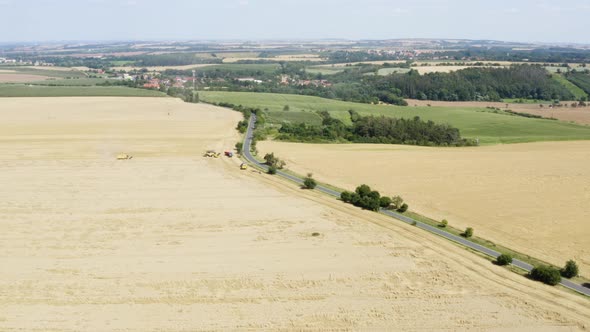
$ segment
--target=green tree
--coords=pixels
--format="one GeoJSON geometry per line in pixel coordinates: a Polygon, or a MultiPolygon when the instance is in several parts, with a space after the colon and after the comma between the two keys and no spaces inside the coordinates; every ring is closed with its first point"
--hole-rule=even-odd
{"type": "Polygon", "coordinates": [[[290,106],[288,105],[286,105],[283,107],[283,111],[289,111],[290,110],[290,106]]]}
{"type": "Polygon", "coordinates": [[[371,191],[367,196],[371,198],[372,199],[376,200],[380,200],[380,196],[381,197],[379,192],[377,191],[371,191]]]}
{"type": "Polygon", "coordinates": [[[506,265],[511,264],[513,259],[512,256],[511,256],[507,254],[500,254],[496,259],[496,264],[503,266],[506,265]]]}
{"type": "Polygon", "coordinates": [[[380,207],[385,208],[389,208],[392,203],[392,199],[391,198],[386,196],[382,196],[380,199],[380,207]]]}
{"type": "Polygon", "coordinates": [[[371,188],[367,185],[363,184],[363,185],[358,186],[355,191],[358,194],[362,197],[369,195],[370,191],[371,193],[371,188]]]}
{"type": "Polygon", "coordinates": [[[361,198],[361,196],[357,193],[356,192],[351,194],[350,202],[354,205],[358,206],[360,202],[361,198]]]}
{"type": "Polygon", "coordinates": [[[277,169],[276,166],[269,166],[268,169],[267,173],[273,175],[277,173],[277,169]]]}
{"type": "Polygon", "coordinates": [[[409,207],[408,204],[404,203],[397,209],[398,212],[403,213],[407,211],[409,207]]]}
{"type": "Polygon", "coordinates": [[[308,173],[308,175],[304,180],[304,188],[307,189],[313,189],[317,186],[317,182],[313,178],[311,173],[308,173]]]}
{"type": "Polygon", "coordinates": [[[363,196],[365,197],[361,197],[359,204],[362,208],[374,211],[378,211],[379,209],[379,200],[377,199],[372,198],[368,196],[363,196]]]}
{"type": "Polygon", "coordinates": [[[540,281],[549,285],[557,285],[561,281],[561,277],[560,273],[557,269],[547,266],[539,266],[532,269],[530,273],[530,277],[535,280],[540,281]]]}
{"type": "Polygon", "coordinates": [[[443,228],[446,228],[448,224],[448,221],[445,219],[443,219],[440,223],[440,225],[439,226],[443,228]]]}
{"type": "Polygon", "coordinates": [[[568,260],[566,263],[564,268],[560,270],[562,276],[566,278],[572,278],[578,276],[579,270],[576,262],[572,260],[568,260]]]}

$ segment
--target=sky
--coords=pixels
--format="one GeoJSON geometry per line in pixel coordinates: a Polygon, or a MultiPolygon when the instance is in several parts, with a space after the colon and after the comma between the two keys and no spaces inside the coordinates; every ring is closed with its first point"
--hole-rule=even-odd
{"type": "Polygon", "coordinates": [[[590,0],[484,0],[269,0],[19,0],[0,0],[0,42],[75,41],[164,40],[257,40],[280,39],[365,39],[434,38],[486,39],[507,41],[542,42],[590,43],[590,0]]]}

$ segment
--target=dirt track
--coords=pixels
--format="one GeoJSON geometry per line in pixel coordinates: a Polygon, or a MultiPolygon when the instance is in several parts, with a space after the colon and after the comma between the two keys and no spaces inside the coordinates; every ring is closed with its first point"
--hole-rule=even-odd
{"type": "Polygon", "coordinates": [[[392,224],[387,219],[355,209],[256,173],[238,171],[238,160],[201,158],[202,150],[230,148],[237,139],[234,128],[240,114],[211,106],[187,104],[169,98],[19,98],[0,100],[0,152],[5,157],[0,160],[0,234],[0,330],[179,331],[210,329],[405,329],[449,329],[569,330],[589,326],[590,312],[585,299],[524,279],[415,228],[392,224]],[[131,153],[135,157],[127,161],[113,160],[117,152],[131,153]],[[440,246],[451,253],[441,257],[440,246]]]}

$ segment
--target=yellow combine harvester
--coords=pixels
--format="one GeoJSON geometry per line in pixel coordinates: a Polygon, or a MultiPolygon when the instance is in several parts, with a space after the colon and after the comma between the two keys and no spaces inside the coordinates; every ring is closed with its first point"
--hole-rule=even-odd
{"type": "Polygon", "coordinates": [[[204,155],[204,157],[210,157],[219,158],[221,154],[221,153],[216,152],[213,150],[208,150],[204,155]]]}
{"type": "Polygon", "coordinates": [[[120,153],[122,154],[118,154],[116,158],[118,160],[128,160],[133,158],[133,156],[126,154],[120,153]]]}

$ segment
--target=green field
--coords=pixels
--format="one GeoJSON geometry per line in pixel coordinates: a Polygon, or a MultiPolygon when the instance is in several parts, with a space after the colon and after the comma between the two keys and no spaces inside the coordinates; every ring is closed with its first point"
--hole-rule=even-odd
{"type": "Polygon", "coordinates": [[[528,118],[510,115],[502,112],[495,113],[484,108],[450,107],[425,107],[374,105],[354,103],[309,96],[239,92],[206,92],[200,91],[201,100],[208,102],[224,102],[251,107],[266,108],[271,123],[280,123],[285,121],[317,123],[317,116],[314,111],[328,111],[333,116],[350,125],[348,110],[352,109],[364,115],[381,115],[402,118],[410,118],[418,116],[425,120],[431,120],[437,123],[448,123],[460,129],[462,136],[468,138],[478,138],[481,144],[515,143],[541,141],[578,140],[590,140],[590,127],[552,120],[528,118]],[[289,105],[289,111],[283,111],[284,105],[289,105]]]}
{"type": "Polygon", "coordinates": [[[0,85],[0,97],[54,97],[77,96],[117,96],[150,97],[165,97],[166,95],[158,91],[142,89],[137,89],[125,87],[107,87],[93,86],[89,87],[77,86],[62,86],[56,87],[52,86],[12,85],[7,84],[5,85],[0,85]]]}
{"type": "Polygon", "coordinates": [[[409,72],[412,69],[408,68],[382,68],[378,70],[378,75],[384,76],[389,75],[393,73],[401,73],[401,74],[409,72]]]}
{"type": "Polygon", "coordinates": [[[133,64],[135,62],[131,60],[114,60],[110,62],[112,66],[129,66],[133,64]]]}
{"type": "Polygon", "coordinates": [[[345,67],[335,67],[323,65],[318,65],[314,66],[309,66],[305,69],[307,73],[314,74],[331,75],[339,73],[343,71],[344,71],[345,67]]]}
{"type": "Polygon", "coordinates": [[[567,72],[569,68],[567,67],[560,67],[546,66],[545,68],[548,72],[553,73],[557,73],[558,71],[562,73],[563,73],[567,72]]]}
{"type": "Polygon", "coordinates": [[[568,80],[580,88],[587,93],[590,94],[590,74],[580,73],[572,73],[568,76],[568,80]]]}
{"type": "Polygon", "coordinates": [[[574,95],[576,100],[580,100],[580,98],[585,97],[587,97],[587,94],[582,89],[565,78],[563,75],[559,74],[553,74],[552,77],[561,84],[565,87],[574,95]]]}

